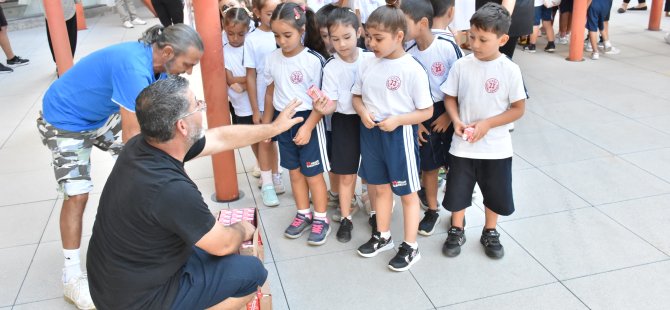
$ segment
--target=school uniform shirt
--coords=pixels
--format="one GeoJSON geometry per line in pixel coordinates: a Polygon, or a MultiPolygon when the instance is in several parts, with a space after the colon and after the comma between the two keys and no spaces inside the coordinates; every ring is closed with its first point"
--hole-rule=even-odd
{"type": "Polygon", "coordinates": [[[428,74],[430,86],[431,94],[433,102],[439,102],[444,100],[444,94],[440,89],[440,87],[448,77],[449,71],[455,62],[464,55],[456,43],[444,37],[438,36],[434,36],[433,41],[425,50],[421,51],[415,42],[407,51],[423,65],[428,74]]]}
{"type": "Polygon", "coordinates": [[[353,95],[361,95],[366,108],[369,112],[374,114],[374,121],[381,121],[393,115],[399,115],[409,113],[419,109],[425,109],[433,106],[432,97],[431,99],[428,78],[425,70],[417,60],[407,53],[397,59],[375,58],[367,58],[362,61],[356,81],[351,91],[353,95]]]}
{"type": "Polygon", "coordinates": [[[274,83],[273,104],[276,111],[283,111],[290,101],[295,98],[299,99],[303,102],[295,111],[301,111],[312,110],[312,100],[307,93],[308,88],[313,85],[321,89],[322,70],[324,61],[322,56],[309,48],[305,47],[301,52],[294,56],[290,57],[285,57],[280,49],[275,50],[268,56],[265,71],[265,86],[274,83]]]}
{"type": "Polygon", "coordinates": [[[338,54],[335,54],[328,59],[323,69],[323,78],[322,89],[326,96],[332,100],[337,100],[337,105],[336,112],[343,114],[357,114],[352,105],[352,96],[351,89],[356,80],[358,69],[363,59],[368,58],[375,57],[373,53],[364,51],[358,47],[358,57],[353,63],[349,63],[342,60],[338,54]]]}
{"type": "Polygon", "coordinates": [[[361,23],[365,24],[368,18],[374,10],[380,6],[385,5],[385,0],[352,0],[352,6],[355,10],[359,10],[360,17],[361,23]]]}
{"type": "Polygon", "coordinates": [[[448,29],[437,29],[433,28],[432,30],[431,28],[431,33],[436,36],[440,36],[451,40],[454,42],[455,42],[455,37],[453,33],[448,29]]]}
{"type": "Polygon", "coordinates": [[[244,53],[243,66],[246,68],[252,68],[256,69],[257,79],[256,77],[257,95],[257,101],[260,111],[264,111],[264,101],[267,84],[264,82],[263,73],[265,69],[266,61],[267,56],[273,51],[277,49],[277,47],[274,35],[271,31],[266,32],[257,28],[246,36],[244,46],[244,53]]]}
{"type": "MultiPolygon", "coordinates": [[[[481,61],[471,54],[462,58],[454,64],[445,83],[441,86],[441,90],[448,95],[458,97],[458,110],[461,121],[466,125],[498,115],[506,111],[512,103],[526,98],[521,72],[517,65],[502,54],[497,59],[490,61],[481,61]]],[[[453,136],[450,153],[458,157],[477,159],[502,159],[512,157],[513,153],[511,137],[507,125],[491,128],[481,140],[475,143],[470,143],[455,135],[453,136]]]]}
{"type": "MultiPolygon", "coordinates": [[[[224,44],[224,51],[225,69],[230,70],[234,77],[239,77],[246,76],[246,69],[242,64],[244,56],[244,47],[234,47],[229,44],[224,44]]],[[[228,87],[228,97],[233,106],[235,111],[235,115],[243,117],[252,115],[253,113],[247,91],[239,93],[228,87]]]]}

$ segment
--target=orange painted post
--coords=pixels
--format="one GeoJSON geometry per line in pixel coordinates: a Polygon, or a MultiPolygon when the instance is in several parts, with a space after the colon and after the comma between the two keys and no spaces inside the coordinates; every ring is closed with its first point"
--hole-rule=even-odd
{"type": "MultiPolygon", "coordinates": [[[[649,20],[648,30],[656,31],[660,31],[662,29],[660,28],[662,13],[663,9],[662,8],[663,0],[652,0],[652,2],[649,20]]],[[[666,0],[666,1],[670,1],[670,0],[666,0]]]]}
{"type": "Polygon", "coordinates": [[[154,16],[154,17],[158,17],[156,12],[151,2],[151,0],[142,0],[143,4],[147,7],[154,16]]]}
{"type": "Polygon", "coordinates": [[[44,7],[48,25],[57,66],[59,75],[62,76],[67,70],[73,66],[73,59],[69,41],[64,20],[64,15],[62,6],[60,1],[43,0],[44,7]]]}
{"type": "MultiPolygon", "coordinates": [[[[207,104],[207,116],[208,124],[211,128],[230,124],[230,114],[228,102],[226,77],[223,58],[223,49],[220,20],[217,0],[198,0],[193,2],[196,28],[203,40],[205,51],[200,63],[204,93],[207,104]]],[[[227,151],[212,156],[216,194],[216,201],[230,201],[239,199],[239,194],[234,153],[233,151],[227,151]]]]}
{"type": "Polygon", "coordinates": [[[80,1],[80,3],[76,3],[77,24],[77,30],[85,30],[87,29],[86,20],[85,18],[83,5],[80,1]]]}
{"type": "Polygon", "coordinates": [[[587,4],[587,0],[574,0],[573,7],[571,25],[571,30],[569,54],[567,60],[572,61],[583,61],[584,39],[584,35],[586,22],[587,4]]]}

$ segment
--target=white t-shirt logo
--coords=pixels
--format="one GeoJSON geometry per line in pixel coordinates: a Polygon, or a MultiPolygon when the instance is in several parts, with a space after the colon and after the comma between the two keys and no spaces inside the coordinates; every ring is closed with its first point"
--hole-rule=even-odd
{"type": "Polygon", "coordinates": [[[496,93],[499,87],[499,81],[495,78],[491,78],[487,80],[485,84],[485,90],[489,93],[496,93]]]}
{"type": "Polygon", "coordinates": [[[293,71],[295,72],[291,73],[290,79],[293,84],[298,84],[302,82],[303,80],[303,74],[299,71],[293,71]]]}
{"type": "Polygon", "coordinates": [[[445,73],[445,65],[441,62],[434,62],[431,67],[431,71],[434,76],[443,76],[445,73]]]}
{"type": "Polygon", "coordinates": [[[399,77],[397,76],[392,76],[387,79],[386,84],[387,89],[393,91],[397,90],[400,86],[401,85],[401,81],[399,77]]]}

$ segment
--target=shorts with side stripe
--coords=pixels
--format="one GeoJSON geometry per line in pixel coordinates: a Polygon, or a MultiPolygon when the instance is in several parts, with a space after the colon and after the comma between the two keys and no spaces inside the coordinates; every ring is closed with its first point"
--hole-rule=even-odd
{"type": "Polygon", "coordinates": [[[389,184],[396,195],[403,196],[420,190],[419,169],[419,148],[417,138],[418,125],[403,125],[390,132],[386,132],[376,127],[368,130],[361,122],[360,128],[361,164],[359,170],[359,176],[374,185],[389,184]]]}
{"type": "MultiPolygon", "coordinates": [[[[308,144],[300,146],[296,145],[293,140],[299,129],[304,123],[304,121],[295,125],[290,129],[276,136],[278,142],[280,155],[280,165],[284,168],[291,170],[300,168],[301,173],[307,177],[311,177],[326,172],[330,171],[330,164],[327,156],[326,143],[326,133],[324,121],[322,119],[312,131],[308,144]]],[[[296,112],[295,117],[303,117],[306,121],[312,110],[296,112]]],[[[275,111],[275,119],[279,113],[279,111],[275,111]]]]}

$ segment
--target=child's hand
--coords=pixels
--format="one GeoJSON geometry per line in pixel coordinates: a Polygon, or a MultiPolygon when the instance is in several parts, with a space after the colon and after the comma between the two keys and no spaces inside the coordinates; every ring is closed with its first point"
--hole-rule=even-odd
{"type": "Polygon", "coordinates": [[[464,129],[467,127],[459,120],[454,120],[453,122],[454,130],[455,134],[459,137],[462,137],[464,132],[464,129]]]}
{"type": "Polygon", "coordinates": [[[431,123],[432,129],[433,131],[438,133],[442,133],[446,132],[451,122],[446,112],[442,114],[436,120],[431,123]]]}
{"type": "Polygon", "coordinates": [[[422,146],[423,144],[424,143],[429,141],[425,138],[424,137],[424,132],[427,137],[428,135],[429,137],[430,133],[423,124],[419,123],[418,126],[418,133],[417,131],[419,145],[422,146]]]}
{"type": "Polygon", "coordinates": [[[244,92],[244,88],[238,83],[234,83],[230,85],[230,88],[234,91],[238,93],[242,93],[244,92]]]}
{"type": "Polygon", "coordinates": [[[309,143],[311,137],[312,129],[313,128],[309,128],[303,124],[298,130],[293,140],[296,145],[305,145],[309,143]]]}
{"type": "Polygon", "coordinates": [[[367,113],[367,110],[361,118],[361,120],[363,124],[367,129],[371,129],[375,127],[374,116],[374,114],[372,113],[367,113]]]}
{"type": "Polygon", "coordinates": [[[399,125],[395,116],[391,116],[376,124],[382,130],[388,132],[390,132],[396,129],[399,125]]]}
{"type": "Polygon", "coordinates": [[[313,108],[318,112],[323,115],[329,115],[335,112],[335,108],[336,108],[334,104],[329,104],[333,102],[324,96],[323,96],[312,102],[314,103],[313,104],[313,108]]]}
{"type": "Polygon", "coordinates": [[[472,127],[474,128],[474,132],[472,134],[467,140],[471,143],[475,143],[482,139],[488,132],[490,128],[490,126],[486,120],[481,120],[483,121],[476,122],[469,125],[468,127],[472,127]]]}
{"type": "Polygon", "coordinates": [[[262,124],[262,120],[261,116],[260,111],[256,112],[252,112],[252,121],[254,125],[262,124]]]}

